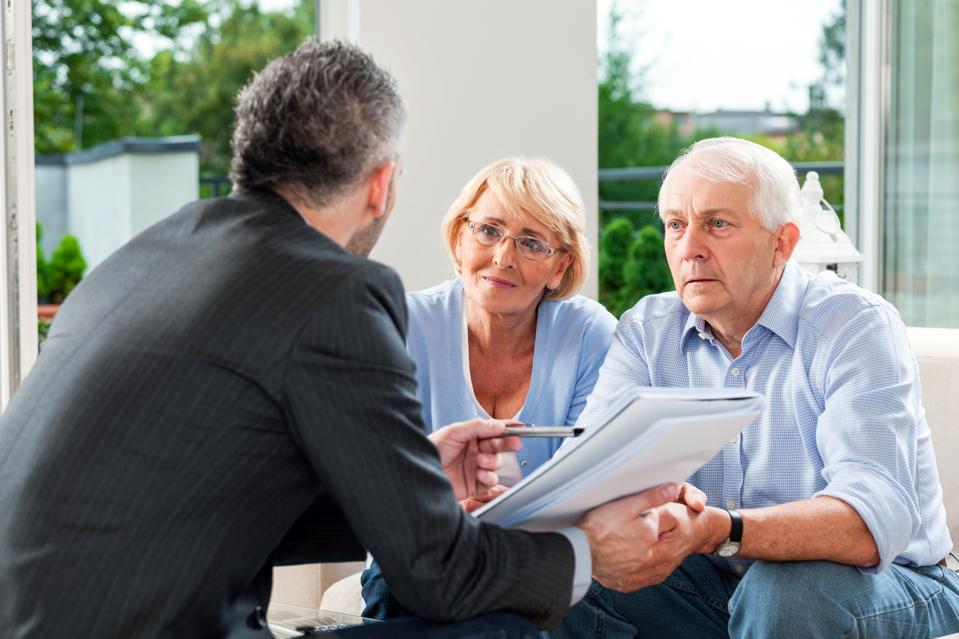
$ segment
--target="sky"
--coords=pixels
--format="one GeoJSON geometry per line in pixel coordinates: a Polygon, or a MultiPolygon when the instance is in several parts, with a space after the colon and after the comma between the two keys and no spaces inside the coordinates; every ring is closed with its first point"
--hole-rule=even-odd
{"type": "MultiPolygon", "coordinates": [[[[643,78],[642,97],[656,106],[678,111],[706,112],[718,109],[761,109],[769,102],[773,110],[806,111],[808,104],[807,85],[819,78],[818,45],[823,25],[839,13],[840,0],[637,0],[617,0],[617,6],[625,14],[621,27],[621,41],[634,52],[634,61],[647,68],[643,78]]],[[[598,44],[601,52],[606,50],[609,8],[614,0],[598,0],[598,44]]]]}

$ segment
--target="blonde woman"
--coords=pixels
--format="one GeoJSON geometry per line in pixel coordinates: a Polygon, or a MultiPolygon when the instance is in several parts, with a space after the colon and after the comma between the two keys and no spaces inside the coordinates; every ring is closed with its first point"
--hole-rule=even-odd
{"type": "MultiPolygon", "coordinates": [[[[473,418],[511,419],[530,424],[555,425],[575,424],[597,379],[616,326],[616,319],[597,302],[576,294],[585,279],[589,248],[584,233],[584,202],[568,173],[546,159],[506,158],[484,167],[467,183],[443,220],[443,235],[459,277],[425,290],[408,294],[409,324],[406,347],[416,364],[418,388],[426,425],[431,429],[473,418]]],[[[500,474],[503,483],[513,483],[549,459],[563,442],[557,438],[525,440],[515,459],[508,458],[500,474]]],[[[375,565],[364,574],[365,616],[385,618],[402,615],[375,565]]]]}

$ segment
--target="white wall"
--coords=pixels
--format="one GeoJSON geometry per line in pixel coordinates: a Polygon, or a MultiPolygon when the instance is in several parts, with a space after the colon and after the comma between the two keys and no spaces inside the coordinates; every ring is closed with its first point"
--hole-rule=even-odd
{"type": "Polygon", "coordinates": [[[196,151],[185,152],[130,155],[131,194],[130,209],[131,213],[130,230],[132,235],[136,235],[158,221],[172,214],[184,205],[198,198],[199,155],[196,151]]]}
{"type": "Polygon", "coordinates": [[[198,156],[195,150],[180,152],[144,153],[123,153],[86,162],[69,164],[67,168],[67,209],[69,217],[69,232],[76,235],[88,264],[88,272],[136,234],[174,212],[198,196],[198,156]]]}
{"type": "Polygon", "coordinates": [[[408,290],[428,287],[454,274],[440,237],[440,220],[463,185],[481,166],[506,155],[547,156],[570,172],[582,192],[587,206],[587,229],[594,251],[585,293],[596,295],[597,179],[597,105],[596,0],[557,2],[550,0],[489,0],[482,2],[459,0],[400,2],[393,0],[331,1],[322,3],[321,36],[354,39],[396,76],[408,110],[406,142],[396,208],[372,257],[397,268],[408,290]]]}
{"type": "Polygon", "coordinates": [[[49,258],[57,246],[62,236],[69,232],[67,214],[67,167],[64,163],[52,164],[44,164],[38,163],[35,168],[36,219],[43,225],[43,236],[41,243],[45,256],[49,258]]]}
{"type": "Polygon", "coordinates": [[[130,156],[118,155],[88,163],[68,166],[67,180],[69,231],[76,236],[88,264],[88,271],[130,238],[130,156]]]}

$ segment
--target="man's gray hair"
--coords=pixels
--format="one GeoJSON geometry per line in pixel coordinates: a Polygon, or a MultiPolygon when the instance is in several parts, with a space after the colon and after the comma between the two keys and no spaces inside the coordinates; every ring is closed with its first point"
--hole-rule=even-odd
{"type": "Polygon", "coordinates": [[[357,183],[378,165],[396,158],[401,140],[405,111],[394,78],[376,64],[370,56],[351,44],[335,41],[321,43],[310,37],[292,52],[271,62],[239,92],[236,108],[237,123],[232,137],[233,157],[230,176],[236,189],[260,188],[285,190],[315,206],[324,206],[335,196],[357,183]]]}
{"type": "Polygon", "coordinates": [[[692,171],[700,177],[714,182],[743,184],[754,187],[754,194],[749,211],[758,218],[767,230],[774,231],[787,222],[798,223],[802,205],[801,194],[795,171],[790,164],[776,152],[749,141],[731,137],[718,137],[698,141],[682,153],[668,169],[659,192],[658,209],[662,217],[671,185],[671,175],[681,166],[692,171]]]}

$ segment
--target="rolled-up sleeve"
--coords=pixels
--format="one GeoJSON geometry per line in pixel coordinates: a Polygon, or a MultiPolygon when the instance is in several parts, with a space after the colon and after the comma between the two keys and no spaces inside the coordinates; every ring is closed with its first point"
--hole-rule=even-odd
{"type": "Polygon", "coordinates": [[[873,306],[863,310],[846,325],[822,351],[822,370],[823,410],[817,423],[816,440],[823,462],[823,476],[827,485],[813,496],[829,496],[841,499],[857,511],[873,536],[880,556],[880,564],[863,570],[882,571],[906,549],[923,520],[916,486],[918,433],[925,428],[919,394],[917,367],[907,340],[904,326],[893,310],[880,306],[873,306]]]}

